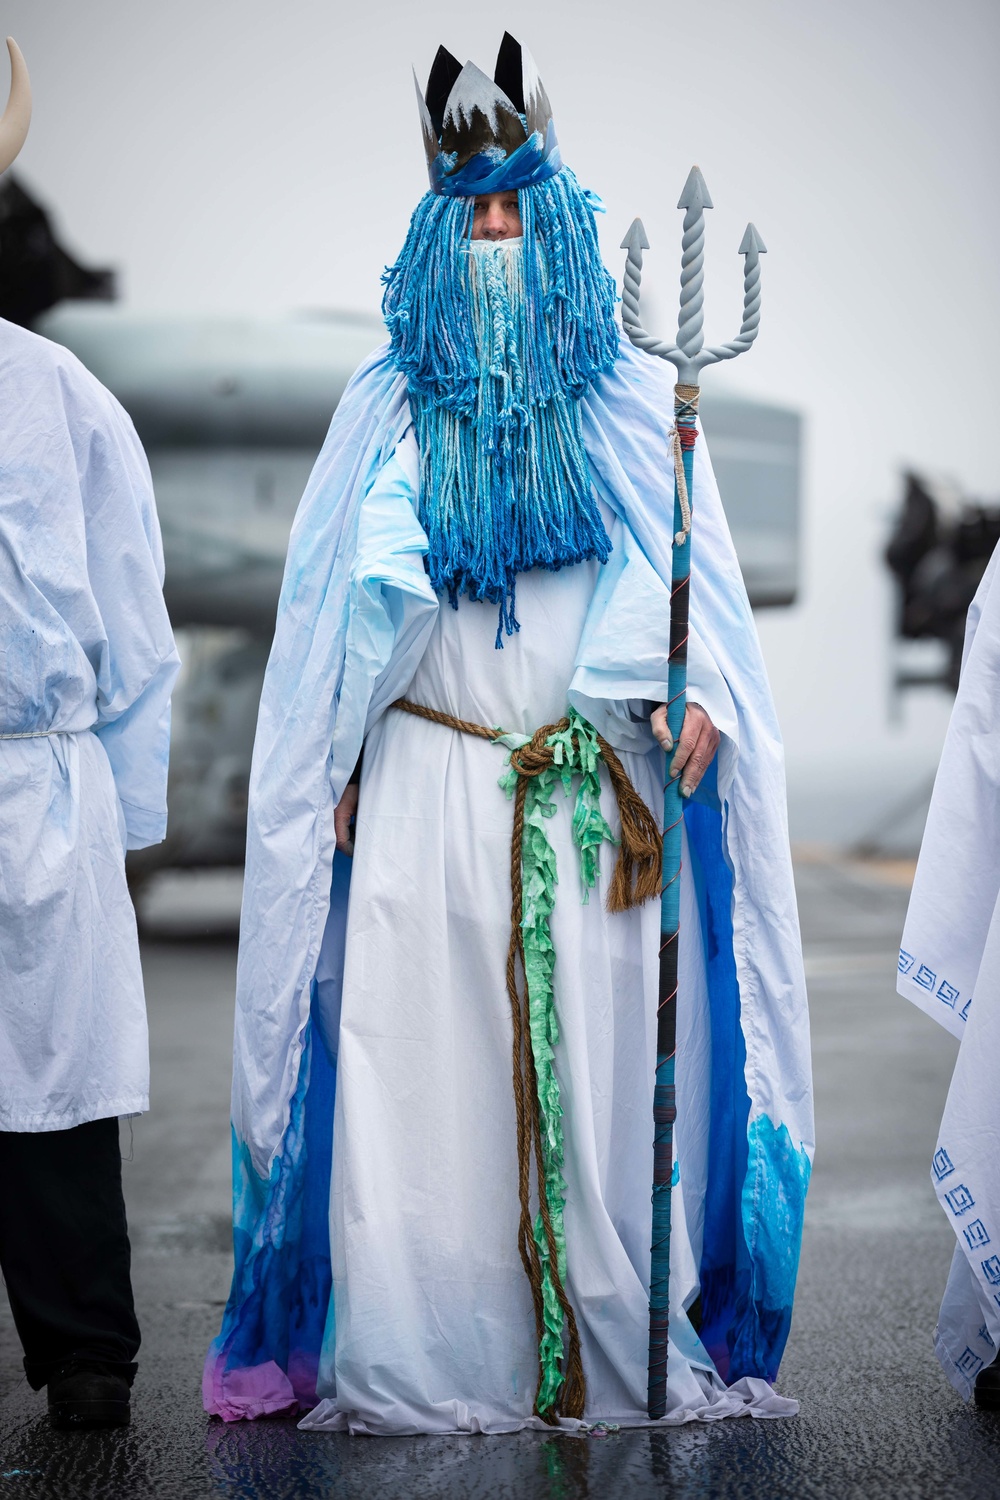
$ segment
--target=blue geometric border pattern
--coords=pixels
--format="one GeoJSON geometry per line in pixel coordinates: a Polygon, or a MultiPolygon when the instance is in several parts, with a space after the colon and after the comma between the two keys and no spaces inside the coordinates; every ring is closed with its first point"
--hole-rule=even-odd
{"type": "Polygon", "coordinates": [[[955,1170],[954,1165],[948,1153],[944,1147],[939,1147],[932,1160],[932,1170],[937,1181],[942,1181],[955,1170]]]}
{"type": "Polygon", "coordinates": [[[969,1401],[980,1369],[995,1362],[1000,1341],[1000,1323],[993,1308],[1000,1310],[1000,1222],[991,1212],[990,1194],[984,1185],[974,1156],[970,1159],[961,1141],[939,1139],[931,1163],[930,1177],[940,1204],[950,1222],[976,1287],[976,1300],[959,1311],[953,1304],[945,1317],[945,1307],[935,1337],[935,1349],[950,1382],[969,1401]]]}
{"type": "Polygon", "coordinates": [[[964,1184],[960,1184],[944,1194],[945,1201],[954,1216],[958,1217],[964,1214],[971,1208],[975,1206],[975,1200],[969,1188],[964,1184]]]}
{"type": "Polygon", "coordinates": [[[968,1019],[971,997],[967,998],[964,1005],[959,1010],[959,1003],[962,997],[959,989],[912,953],[900,948],[898,962],[898,973],[907,977],[916,985],[929,994],[933,994],[948,1008],[955,1011],[964,1022],[968,1019]]]}
{"type": "Polygon", "coordinates": [[[966,1378],[973,1379],[983,1367],[985,1361],[971,1349],[967,1347],[956,1362],[956,1366],[966,1378]]]}
{"type": "Polygon", "coordinates": [[[990,1243],[990,1236],[982,1220],[977,1218],[963,1229],[963,1236],[970,1250],[978,1250],[990,1243]]]}

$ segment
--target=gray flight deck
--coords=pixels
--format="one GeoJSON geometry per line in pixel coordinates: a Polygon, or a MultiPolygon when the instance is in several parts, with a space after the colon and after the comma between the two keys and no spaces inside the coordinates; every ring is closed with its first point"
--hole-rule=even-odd
{"type": "Polygon", "coordinates": [[[133,1235],[135,1283],[144,1338],[130,1430],[66,1435],[48,1430],[43,1399],[26,1388],[6,1303],[0,1311],[0,1495],[60,1500],[198,1500],[202,1497],[416,1500],[517,1500],[673,1496],[689,1500],[809,1500],[813,1497],[1000,1497],[1000,1418],[971,1409],[944,1383],[930,1341],[953,1242],[929,1186],[928,1168],[956,1043],[894,992],[894,958],[906,900],[905,870],[816,860],[799,861],[797,872],[811,993],[819,1148],[809,1205],[796,1312],[780,1385],[802,1401],[798,1419],[758,1423],[748,1420],[588,1438],[539,1434],[500,1437],[357,1439],[299,1433],[291,1420],[232,1426],[205,1418],[198,1398],[202,1357],[218,1326],[229,1276],[228,1103],[236,882],[224,876],[166,877],[149,894],[144,957],[152,1039],[153,1109],[135,1123],[125,1182],[133,1235]]]}

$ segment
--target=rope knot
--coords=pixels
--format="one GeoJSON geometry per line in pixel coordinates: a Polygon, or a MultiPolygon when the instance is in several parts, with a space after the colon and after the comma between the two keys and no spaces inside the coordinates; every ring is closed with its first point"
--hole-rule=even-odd
{"type": "Polygon", "coordinates": [[[510,753],[509,764],[519,777],[532,778],[538,776],[551,767],[555,761],[555,748],[546,742],[554,735],[564,733],[569,726],[569,718],[564,718],[557,723],[540,727],[534,734],[529,742],[510,753]]]}
{"type": "Polygon", "coordinates": [[[691,512],[683,456],[684,452],[694,448],[697,436],[696,422],[700,392],[698,387],[678,383],[675,387],[675,421],[668,434],[674,462],[676,491],[681,515],[681,528],[674,536],[674,545],[680,549],[689,540],[691,525],[691,512]]]}

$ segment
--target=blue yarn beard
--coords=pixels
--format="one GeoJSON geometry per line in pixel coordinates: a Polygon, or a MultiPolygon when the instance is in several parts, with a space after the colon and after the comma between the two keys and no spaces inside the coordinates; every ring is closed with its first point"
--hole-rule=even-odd
{"type": "Polygon", "coordinates": [[[554,570],[590,559],[606,561],[612,548],[591,485],[578,397],[618,355],[614,286],[600,262],[590,202],[565,168],[556,178],[520,192],[524,240],[494,242],[470,241],[469,201],[428,196],[417,209],[401,260],[387,272],[384,305],[395,363],[408,377],[410,404],[420,452],[420,518],[429,540],[428,569],[433,589],[457,608],[460,595],[500,606],[496,645],[519,629],[515,611],[517,575],[537,567],[554,570]]]}

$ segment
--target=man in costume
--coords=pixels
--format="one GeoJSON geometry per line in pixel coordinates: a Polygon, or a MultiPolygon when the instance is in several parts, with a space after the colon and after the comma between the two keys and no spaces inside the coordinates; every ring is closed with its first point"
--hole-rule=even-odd
{"type": "Polygon", "coordinates": [[[935,1336],[935,1350],[947,1378],[964,1397],[992,1410],[1000,1410],[1000,1102],[996,1081],[1000,1044],[1000,550],[992,557],[969,612],[960,681],[924,834],[899,957],[898,990],[959,1039],[960,1047],[931,1167],[932,1182],[942,1208],[956,1235],[956,1245],[935,1336]]]}
{"type": "MultiPolygon", "coordinates": [[[[594,200],[562,163],[547,97],[527,52],[505,35],[493,79],[440,49],[419,107],[431,181],[384,287],[389,340],[358,372],[341,402],[295,522],[255,747],[238,988],[233,1109],[236,1268],[229,1305],[204,1373],[205,1407],[229,1420],[318,1404],[305,1426],[373,1433],[507,1431],[535,1423],[645,1421],[658,928],[658,807],[662,804],[673,495],[672,391],[661,371],[620,341],[613,283],[599,259],[594,200]]],[[[680,1035],[668,1421],[794,1410],[771,1390],[788,1331],[812,1135],[804,989],[786,834],[781,749],[749,607],[707,460],[699,455],[700,526],[691,599],[690,712],[673,766],[688,790],[680,1035]]]]}
{"type": "MultiPolygon", "coordinates": [[[[118,1117],[148,1108],[148,1046],[136,927],[125,879],[124,853],[164,838],[170,691],[178,664],[162,594],[162,549],[146,460],[127,414],[69,352],[10,323],[0,320],[0,388],[3,394],[0,466],[0,1008],[0,1264],[32,1388],[47,1386],[50,1417],[60,1427],[125,1425],[139,1339],[130,1280],[130,1253],[122,1191],[118,1117]]],[[[12,94],[0,128],[0,171],[11,165],[27,130],[31,100],[23,58],[11,42],[12,94]]]]}

